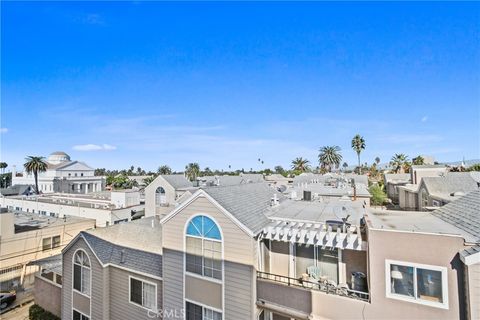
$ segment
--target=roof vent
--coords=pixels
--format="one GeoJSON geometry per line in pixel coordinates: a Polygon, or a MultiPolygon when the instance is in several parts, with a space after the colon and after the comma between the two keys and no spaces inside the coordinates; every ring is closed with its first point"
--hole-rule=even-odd
{"type": "Polygon", "coordinates": [[[125,249],[122,249],[121,252],[121,263],[125,263],[125,249]]]}
{"type": "Polygon", "coordinates": [[[271,199],[271,204],[272,208],[273,206],[277,206],[279,203],[279,201],[276,192],[271,199]]]}

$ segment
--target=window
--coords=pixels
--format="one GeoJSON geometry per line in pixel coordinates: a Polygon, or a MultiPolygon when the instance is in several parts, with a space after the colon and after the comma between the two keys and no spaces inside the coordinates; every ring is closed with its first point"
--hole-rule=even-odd
{"type": "Polygon", "coordinates": [[[130,276],[130,302],[134,303],[151,310],[156,310],[156,284],[151,283],[134,278],[130,276]]]}
{"type": "Polygon", "coordinates": [[[51,249],[52,247],[52,238],[50,237],[48,238],[43,238],[42,241],[42,251],[46,251],[51,249]]]}
{"type": "Polygon", "coordinates": [[[84,175],[83,173],[80,174],[82,178],[84,175]]]}
{"type": "Polygon", "coordinates": [[[387,297],[410,301],[423,304],[444,308],[448,308],[447,272],[445,267],[432,266],[394,261],[387,260],[386,263],[387,286],[386,291],[387,297]]]}
{"type": "Polygon", "coordinates": [[[332,281],[338,282],[338,249],[323,249],[319,246],[299,244],[295,244],[295,263],[296,277],[299,278],[305,273],[311,275],[311,273],[316,273],[316,276],[323,276],[332,281]]]}
{"type": "Polygon", "coordinates": [[[80,250],[75,253],[74,258],[74,268],[73,273],[74,281],[73,288],[78,291],[86,295],[90,296],[90,274],[91,276],[90,260],[87,254],[84,251],[80,250]]]}
{"type": "Polygon", "coordinates": [[[166,193],[164,188],[160,186],[156,189],[155,198],[155,202],[157,206],[165,205],[167,201],[166,200],[166,193]]]}
{"type": "Polygon", "coordinates": [[[53,249],[59,247],[61,242],[60,240],[60,236],[56,236],[52,237],[44,238],[42,240],[42,251],[45,251],[53,249]]]}
{"type": "Polygon", "coordinates": [[[193,303],[187,301],[186,304],[186,320],[221,320],[222,318],[222,313],[206,307],[203,307],[193,303]]]}
{"type": "Polygon", "coordinates": [[[205,216],[196,216],[187,224],[186,247],[186,271],[198,274],[204,276],[221,280],[222,278],[222,241],[220,231],[218,227],[213,220],[205,216]]]}
{"type": "Polygon", "coordinates": [[[54,236],[52,239],[52,248],[56,248],[60,246],[61,240],[60,236],[54,236]]]}
{"type": "Polygon", "coordinates": [[[73,320],[89,320],[89,317],[81,313],[76,310],[73,310],[73,320]]]}

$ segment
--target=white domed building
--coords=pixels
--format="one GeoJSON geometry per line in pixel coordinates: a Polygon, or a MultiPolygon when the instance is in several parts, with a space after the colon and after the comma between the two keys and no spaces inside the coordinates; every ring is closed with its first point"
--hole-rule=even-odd
{"type": "MultiPolygon", "coordinates": [[[[40,193],[85,193],[101,191],[105,188],[105,178],[94,175],[94,169],[83,162],[79,161],[72,161],[70,157],[67,153],[61,151],[57,151],[52,153],[47,157],[46,161],[48,165],[47,171],[39,173],[38,179],[39,189],[40,193]]],[[[29,174],[25,171],[17,174],[15,166],[13,166],[12,175],[12,185],[35,185],[33,174],[29,174]]]]}

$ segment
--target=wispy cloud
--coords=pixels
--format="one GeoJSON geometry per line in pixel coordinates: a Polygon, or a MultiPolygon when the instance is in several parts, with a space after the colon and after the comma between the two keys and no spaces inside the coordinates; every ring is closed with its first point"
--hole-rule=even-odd
{"type": "Polygon", "coordinates": [[[1,129],[0,127],[0,133],[7,133],[8,132],[8,128],[6,128],[2,127],[1,129]]]}
{"type": "Polygon", "coordinates": [[[82,22],[87,24],[96,25],[104,25],[105,23],[105,22],[103,18],[100,14],[96,13],[88,13],[83,17],[82,22]]]}
{"type": "Polygon", "coordinates": [[[76,145],[72,147],[73,150],[80,151],[109,151],[117,149],[117,147],[112,145],[106,144],[99,145],[95,144],[86,144],[82,145],[76,145]]]}
{"type": "Polygon", "coordinates": [[[427,122],[428,118],[428,116],[424,116],[421,118],[421,122],[424,122],[422,123],[427,122]]]}

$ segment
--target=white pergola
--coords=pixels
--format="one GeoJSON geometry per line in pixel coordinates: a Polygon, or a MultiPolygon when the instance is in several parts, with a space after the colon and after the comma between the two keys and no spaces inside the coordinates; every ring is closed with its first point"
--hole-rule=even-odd
{"type": "Polygon", "coordinates": [[[274,219],[270,224],[265,227],[260,233],[260,239],[267,239],[271,240],[310,245],[316,245],[322,247],[326,247],[342,249],[359,250],[359,251],[366,250],[367,244],[362,238],[360,227],[356,226],[344,227],[338,227],[336,231],[332,231],[332,226],[325,223],[299,222],[274,219]]]}

